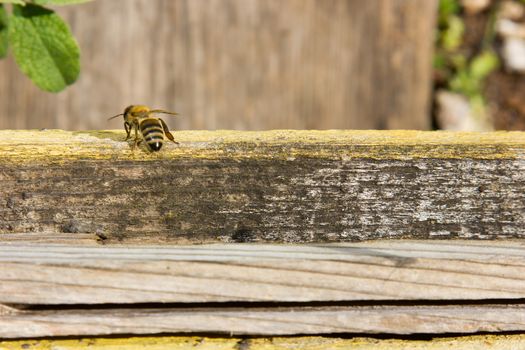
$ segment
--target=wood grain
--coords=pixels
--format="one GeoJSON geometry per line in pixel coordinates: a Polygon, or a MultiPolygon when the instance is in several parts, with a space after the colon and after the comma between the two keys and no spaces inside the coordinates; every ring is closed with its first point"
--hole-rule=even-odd
{"type": "Polygon", "coordinates": [[[238,302],[287,302],[389,300],[452,300],[525,299],[525,243],[520,241],[510,242],[379,241],[355,244],[338,244],[306,246],[252,245],[138,246],[84,246],[80,243],[65,245],[11,242],[4,242],[0,247],[0,304],[42,304],[173,303],[238,302]]]}
{"type": "Polygon", "coordinates": [[[350,0],[157,0],[113,0],[101,1],[56,9],[70,25],[81,49],[82,71],[79,80],[64,92],[54,95],[40,91],[19,71],[11,56],[0,63],[0,128],[34,128],[97,129],[121,126],[116,120],[108,125],[105,118],[120,112],[129,104],[145,104],[180,112],[183,117],[169,123],[175,129],[269,129],[278,128],[319,129],[336,128],[383,129],[387,128],[426,129],[430,127],[429,109],[432,56],[437,0],[376,0],[372,1],[350,0]]]}
{"type": "Polygon", "coordinates": [[[525,331],[525,307],[513,305],[494,305],[472,306],[435,306],[403,307],[399,306],[347,307],[268,308],[206,309],[141,309],[67,310],[55,311],[23,312],[14,315],[0,316],[0,337],[9,338],[80,335],[133,334],[177,333],[204,333],[238,335],[272,335],[358,333],[414,334],[457,333],[525,331]]]}
{"type": "Polygon", "coordinates": [[[524,237],[525,215],[525,133],[461,133],[398,131],[301,131],[278,130],[269,132],[199,131],[174,133],[180,145],[167,144],[159,153],[150,154],[140,150],[131,153],[122,131],[69,132],[59,131],[0,131],[0,233],[40,232],[55,233],[91,233],[108,242],[142,241],[147,243],[172,242],[334,242],[389,238],[449,238],[484,239],[524,237]]]}

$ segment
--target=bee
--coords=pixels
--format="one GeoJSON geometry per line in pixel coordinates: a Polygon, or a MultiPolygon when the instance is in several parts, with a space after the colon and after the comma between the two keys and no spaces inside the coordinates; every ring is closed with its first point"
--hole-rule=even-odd
{"type": "Polygon", "coordinates": [[[169,140],[177,144],[173,136],[170,132],[167,125],[162,119],[152,116],[152,114],[159,113],[173,115],[177,115],[177,113],[156,109],[150,109],[149,107],[141,105],[130,105],[123,112],[108,119],[110,120],[120,116],[124,116],[124,127],[127,134],[125,140],[127,141],[131,136],[132,129],[134,132],[134,142],[133,149],[144,141],[149,151],[155,152],[160,150],[166,137],[169,140]]]}

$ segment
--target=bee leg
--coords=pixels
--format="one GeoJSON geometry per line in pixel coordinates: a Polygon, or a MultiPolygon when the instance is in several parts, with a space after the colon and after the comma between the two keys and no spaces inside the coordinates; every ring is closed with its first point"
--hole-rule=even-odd
{"type": "Polygon", "coordinates": [[[175,141],[173,136],[169,131],[167,124],[161,119],[159,118],[160,121],[162,125],[165,136],[170,140],[176,144],[180,144],[176,141],[175,141]]]}
{"type": "Polygon", "coordinates": [[[127,122],[125,122],[124,125],[126,132],[127,133],[125,141],[127,141],[130,137],[131,131],[131,127],[129,123],[127,122]]]}
{"type": "Polygon", "coordinates": [[[139,140],[138,135],[138,129],[137,125],[133,125],[134,127],[135,136],[134,141],[132,148],[133,151],[139,144],[140,144],[141,140],[139,140]]]}

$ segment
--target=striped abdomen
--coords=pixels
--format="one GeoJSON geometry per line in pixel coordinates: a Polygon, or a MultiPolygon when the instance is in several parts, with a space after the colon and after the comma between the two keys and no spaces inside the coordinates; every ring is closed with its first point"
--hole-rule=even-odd
{"type": "Polygon", "coordinates": [[[155,118],[148,118],[141,120],[139,127],[145,143],[150,151],[158,151],[161,149],[164,139],[164,130],[162,125],[159,119],[155,118]]]}

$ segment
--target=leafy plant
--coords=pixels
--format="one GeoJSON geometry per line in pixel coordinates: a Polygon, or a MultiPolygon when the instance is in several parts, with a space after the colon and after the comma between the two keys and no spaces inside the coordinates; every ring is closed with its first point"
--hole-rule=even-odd
{"type": "Polygon", "coordinates": [[[53,92],[61,91],[71,84],[76,81],[80,71],[79,48],[66,23],[52,10],[41,5],[64,5],[85,2],[90,0],[0,0],[0,58],[6,57],[9,46],[13,52],[15,60],[21,71],[25,74],[40,88],[46,91],[53,92]],[[3,3],[11,3],[12,10],[11,14],[8,13],[6,7],[3,3]]]}
{"type": "Polygon", "coordinates": [[[434,67],[440,74],[446,82],[447,89],[468,97],[471,105],[475,111],[482,112],[486,104],[483,97],[483,87],[486,77],[499,67],[499,58],[492,48],[494,40],[494,14],[492,13],[488,22],[484,35],[480,51],[476,53],[467,53],[462,47],[465,27],[460,15],[461,7],[458,0],[440,0],[438,16],[438,29],[436,51],[434,59],[434,67]]]}
{"type": "Polygon", "coordinates": [[[438,17],[438,24],[439,28],[438,39],[438,45],[448,51],[452,51],[458,48],[462,41],[465,28],[463,22],[459,16],[460,6],[457,0],[442,0],[439,2],[438,17]]]}

